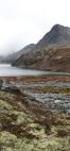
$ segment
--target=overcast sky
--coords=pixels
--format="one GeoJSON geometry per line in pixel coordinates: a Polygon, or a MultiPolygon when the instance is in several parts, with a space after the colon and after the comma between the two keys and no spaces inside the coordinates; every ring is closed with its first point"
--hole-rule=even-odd
{"type": "Polygon", "coordinates": [[[18,50],[22,48],[26,45],[30,43],[36,43],[42,36],[48,32],[53,25],[58,23],[66,26],[70,26],[70,0],[0,0],[0,54],[10,52],[8,53],[18,50]]]}

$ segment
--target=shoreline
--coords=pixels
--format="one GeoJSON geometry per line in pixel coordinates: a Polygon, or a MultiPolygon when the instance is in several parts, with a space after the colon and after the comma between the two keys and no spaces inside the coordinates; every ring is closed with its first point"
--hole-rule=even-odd
{"type": "Polygon", "coordinates": [[[50,81],[57,81],[66,82],[70,82],[70,76],[64,75],[65,76],[57,75],[45,75],[47,76],[43,75],[45,76],[1,76],[0,79],[1,79],[5,80],[3,79],[9,80],[16,81],[14,80],[19,81],[23,81],[32,82],[30,81],[35,82],[40,82],[41,80],[45,82],[50,81]]]}

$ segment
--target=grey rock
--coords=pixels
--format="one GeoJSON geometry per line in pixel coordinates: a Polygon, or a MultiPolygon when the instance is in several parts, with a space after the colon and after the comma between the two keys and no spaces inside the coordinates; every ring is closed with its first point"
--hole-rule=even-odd
{"type": "Polygon", "coordinates": [[[0,89],[1,89],[3,84],[3,80],[0,80],[0,89]]]}

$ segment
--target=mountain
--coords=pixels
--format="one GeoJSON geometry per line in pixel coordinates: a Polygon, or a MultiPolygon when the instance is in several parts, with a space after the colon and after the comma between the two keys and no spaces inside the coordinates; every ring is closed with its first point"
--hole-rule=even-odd
{"type": "Polygon", "coordinates": [[[1,62],[5,63],[3,62],[8,63],[12,63],[18,59],[18,58],[27,53],[31,51],[35,46],[34,44],[29,44],[31,45],[28,45],[22,49],[18,51],[8,55],[2,58],[1,61],[1,62]]]}
{"type": "Polygon", "coordinates": [[[60,45],[58,44],[62,45],[69,44],[70,42],[70,28],[62,26],[62,25],[57,24],[53,26],[50,32],[47,33],[37,44],[38,47],[44,47],[48,45],[60,45]]]}
{"type": "Polygon", "coordinates": [[[70,29],[69,27],[65,27],[61,25],[57,24],[58,25],[53,26],[51,30],[39,41],[31,51],[26,53],[27,54],[22,54],[22,56],[18,57],[18,58],[13,64],[13,65],[22,67],[26,68],[39,69],[43,70],[64,71],[70,72],[70,66],[69,68],[70,64],[70,29]]]}

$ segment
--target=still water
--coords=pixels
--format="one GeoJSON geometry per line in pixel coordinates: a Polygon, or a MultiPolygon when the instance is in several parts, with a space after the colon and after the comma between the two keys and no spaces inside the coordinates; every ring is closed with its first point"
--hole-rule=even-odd
{"type": "Polygon", "coordinates": [[[42,71],[33,70],[23,69],[17,67],[13,67],[9,64],[0,64],[0,76],[27,76],[32,75],[32,76],[36,75],[34,76],[44,74],[44,72],[42,71]]]}
{"type": "Polygon", "coordinates": [[[58,72],[44,71],[33,70],[27,69],[22,69],[17,67],[13,67],[9,64],[0,64],[0,76],[32,76],[45,75],[70,75],[70,73],[58,72]]]}

